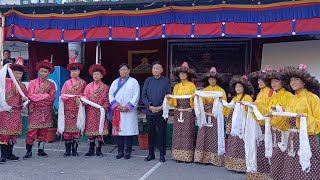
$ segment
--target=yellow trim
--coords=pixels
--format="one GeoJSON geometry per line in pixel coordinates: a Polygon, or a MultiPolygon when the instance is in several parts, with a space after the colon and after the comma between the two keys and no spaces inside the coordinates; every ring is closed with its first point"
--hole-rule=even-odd
{"type": "Polygon", "coordinates": [[[160,51],[157,49],[153,50],[149,50],[133,51],[128,51],[128,64],[131,70],[131,74],[132,73],[140,74],[151,73],[151,69],[150,71],[144,70],[133,70],[132,63],[132,55],[135,54],[150,53],[156,53],[160,51]]]}
{"type": "Polygon", "coordinates": [[[311,3],[320,3],[320,0],[302,0],[300,1],[296,1],[282,2],[270,4],[252,5],[223,4],[213,5],[192,6],[192,7],[171,6],[154,9],[140,10],[102,10],[85,13],[69,14],[58,14],[54,13],[44,14],[25,14],[15,10],[9,10],[8,12],[4,13],[5,16],[9,14],[10,13],[15,13],[19,15],[31,17],[45,18],[48,17],[66,17],[64,18],[73,17],[86,17],[92,15],[100,14],[113,15],[111,14],[135,15],[139,14],[142,15],[146,13],[152,13],[164,11],[175,10],[189,10],[189,11],[205,9],[211,10],[223,8],[231,8],[252,9],[262,9],[272,7],[277,7],[281,8],[281,6],[290,5],[295,5],[311,3]]]}

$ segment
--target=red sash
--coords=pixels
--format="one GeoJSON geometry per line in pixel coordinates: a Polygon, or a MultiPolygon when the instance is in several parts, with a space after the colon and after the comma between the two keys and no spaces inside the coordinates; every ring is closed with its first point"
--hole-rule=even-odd
{"type": "Polygon", "coordinates": [[[118,136],[120,131],[120,111],[116,109],[114,110],[113,110],[112,125],[112,135],[114,136],[118,136]]]}

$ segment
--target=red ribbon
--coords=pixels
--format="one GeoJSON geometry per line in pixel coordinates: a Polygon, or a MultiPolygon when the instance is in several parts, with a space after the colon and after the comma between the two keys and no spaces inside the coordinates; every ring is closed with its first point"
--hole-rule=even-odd
{"type": "Polygon", "coordinates": [[[114,136],[118,136],[120,131],[120,111],[116,109],[113,111],[112,124],[112,135],[114,136]]]}

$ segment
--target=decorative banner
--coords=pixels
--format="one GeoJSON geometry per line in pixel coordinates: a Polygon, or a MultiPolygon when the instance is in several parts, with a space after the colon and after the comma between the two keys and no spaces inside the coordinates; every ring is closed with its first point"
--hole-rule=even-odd
{"type": "Polygon", "coordinates": [[[81,43],[79,42],[70,42],[69,44],[68,42],[68,46],[69,60],[69,64],[74,63],[80,63],[82,62],[81,57],[81,43]]]}
{"type": "Polygon", "coordinates": [[[291,1],[268,4],[255,5],[239,4],[196,5],[182,6],[164,6],[160,8],[141,9],[131,10],[99,10],[86,13],[64,14],[45,13],[41,14],[25,14],[15,10],[9,10],[5,15],[6,19],[5,34],[5,38],[9,40],[17,39],[24,40],[55,43],[101,41],[111,40],[120,41],[137,41],[153,39],[170,38],[204,38],[227,37],[236,37],[259,38],[290,36],[320,33],[320,0],[306,0],[302,1],[291,1]]]}

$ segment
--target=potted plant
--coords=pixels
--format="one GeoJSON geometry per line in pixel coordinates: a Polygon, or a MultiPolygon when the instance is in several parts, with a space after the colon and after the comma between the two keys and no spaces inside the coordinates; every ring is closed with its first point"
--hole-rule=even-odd
{"type": "Polygon", "coordinates": [[[139,145],[141,150],[147,150],[148,148],[148,127],[147,122],[143,121],[143,119],[141,118],[139,118],[138,126],[139,128],[139,132],[138,139],[139,145]]]}
{"type": "Polygon", "coordinates": [[[58,111],[54,106],[52,109],[52,116],[53,126],[50,128],[48,128],[47,139],[46,138],[47,143],[55,142],[56,140],[57,125],[58,121],[58,111]]]}

